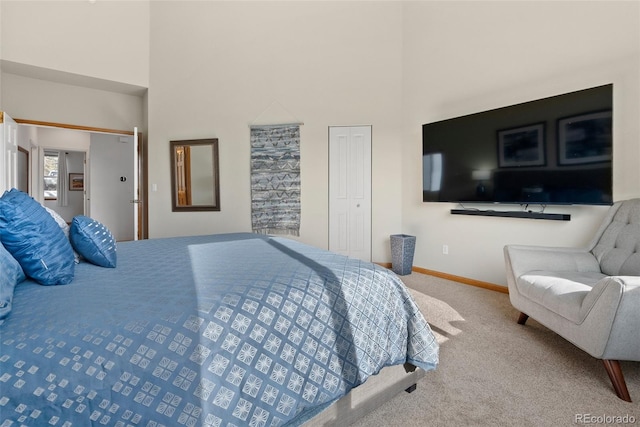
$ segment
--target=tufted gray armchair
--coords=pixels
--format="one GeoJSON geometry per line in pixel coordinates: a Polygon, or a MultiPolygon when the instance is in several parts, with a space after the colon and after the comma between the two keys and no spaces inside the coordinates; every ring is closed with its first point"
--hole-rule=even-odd
{"type": "Polygon", "coordinates": [[[626,401],[631,401],[619,361],[640,361],[640,198],[613,204],[595,236],[586,248],[562,248],[510,245],[505,246],[504,251],[510,300],[513,306],[521,312],[518,323],[524,325],[529,316],[596,358],[602,359],[617,396],[626,401]]]}

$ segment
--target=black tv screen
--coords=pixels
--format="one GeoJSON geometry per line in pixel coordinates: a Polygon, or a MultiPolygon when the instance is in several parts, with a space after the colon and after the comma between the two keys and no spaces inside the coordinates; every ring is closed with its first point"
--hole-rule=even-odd
{"type": "Polygon", "coordinates": [[[611,84],[431,123],[423,124],[423,202],[539,204],[583,204],[606,205],[612,203],[612,85],[611,84]]]}

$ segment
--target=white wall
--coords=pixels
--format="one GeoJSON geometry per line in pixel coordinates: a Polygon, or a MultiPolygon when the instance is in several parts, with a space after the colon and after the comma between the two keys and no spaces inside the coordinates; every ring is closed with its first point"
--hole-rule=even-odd
{"type": "Polygon", "coordinates": [[[0,59],[21,64],[135,85],[148,87],[149,40],[149,1],[128,1],[100,0],[92,3],[88,1],[23,1],[3,0],[0,4],[0,39],[2,43],[0,59]]]}
{"type": "Polygon", "coordinates": [[[606,211],[606,207],[549,207],[546,211],[572,214],[571,222],[462,216],[452,215],[448,212],[457,205],[445,203],[423,203],[421,193],[421,124],[609,83],[614,83],[614,198],[618,200],[640,196],[640,131],[638,118],[640,114],[640,14],[639,3],[619,1],[551,2],[408,2],[404,4],[403,105],[404,116],[403,151],[403,232],[418,235],[414,264],[424,268],[498,284],[506,284],[502,247],[509,243],[571,246],[586,244],[606,211]],[[443,244],[449,245],[449,255],[442,254],[443,244]]]}
{"type": "MultiPolygon", "coordinates": [[[[2,24],[3,8],[1,4],[0,5],[0,61],[2,57],[2,46],[4,45],[3,38],[2,24]]],[[[4,111],[3,103],[1,93],[2,95],[3,78],[2,73],[0,67],[0,111],[4,111]]]]}
{"type": "Polygon", "coordinates": [[[76,125],[80,126],[127,131],[133,131],[134,126],[144,129],[145,123],[143,100],[143,96],[113,92],[27,77],[10,73],[2,72],[3,85],[0,94],[4,111],[14,118],[76,125]]]}
{"type": "Polygon", "coordinates": [[[401,66],[402,39],[400,30],[403,6],[394,2],[151,2],[151,41],[149,95],[149,127],[150,183],[158,185],[158,192],[150,192],[150,233],[152,237],[172,235],[242,231],[250,231],[250,158],[249,125],[257,121],[270,123],[301,121],[301,169],[302,203],[300,240],[322,247],[328,247],[328,126],[372,124],[373,135],[373,259],[380,262],[389,260],[389,235],[400,231],[401,66]],[[169,162],[169,140],[219,137],[221,212],[171,213],[169,162]]]}
{"type": "Polygon", "coordinates": [[[0,107],[15,118],[70,124],[91,127],[132,131],[134,126],[146,130],[145,90],[148,86],[149,45],[149,0],[127,1],[102,0],[92,3],[85,1],[27,1],[1,0],[0,8],[0,107]]]}
{"type": "Polygon", "coordinates": [[[212,167],[213,151],[213,146],[193,145],[190,150],[190,160],[191,164],[190,171],[191,205],[206,205],[211,206],[215,205],[215,198],[214,185],[216,178],[212,167]]]}

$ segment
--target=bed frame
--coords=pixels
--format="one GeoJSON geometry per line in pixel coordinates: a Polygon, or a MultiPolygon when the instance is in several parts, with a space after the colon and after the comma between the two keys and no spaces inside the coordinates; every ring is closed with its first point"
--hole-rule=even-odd
{"type": "Polygon", "coordinates": [[[349,425],[380,406],[394,397],[403,390],[410,393],[416,389],[417,381],[425,375],[425,371],[408,364],[386,367],[378,374],[369,378],[366,382],[349,393],[303,424],[303,427],[317,427],[342,426],[349,425]],[[407,373],[407,368],[413,371],[407,373]]]}

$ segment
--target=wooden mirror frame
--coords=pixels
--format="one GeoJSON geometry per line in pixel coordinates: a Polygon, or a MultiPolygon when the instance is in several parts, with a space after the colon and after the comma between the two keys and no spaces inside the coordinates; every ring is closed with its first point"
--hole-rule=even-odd
{"type": "Polygon", "coordinates": [[[183,140],[170,141],[171,183],[172,212],[197,211],[220,211],[219,171],[218,148],[218,138],[211,139],[183,140]],[[192,204],[190,194],[191,160],[189,154],[192,147],[198,147],[201,146],[212,146],[212,178],[213,204],[192,204]],[[186,152],[183,165],[177,160],[179,147],[186,147],[186,152]],[[180,190],[178,182],[179,178],[185,188],[185,195],[179,195],[180,190]]]}

